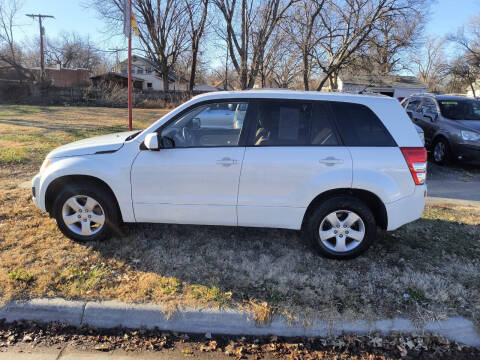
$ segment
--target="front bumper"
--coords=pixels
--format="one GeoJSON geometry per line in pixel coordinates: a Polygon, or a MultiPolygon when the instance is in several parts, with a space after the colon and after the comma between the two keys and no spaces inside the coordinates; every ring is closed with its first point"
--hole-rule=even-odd
{"type": "Polygon", "coordinates": [[[39,197],[40,191],[40,182],[41,178],[40,174],[38,174],[33,177],[32,182],[32,195],[33,195],[32,199],[36,207],[42,210],[42,211],[46,211],[45,207],[44,206],[44,202],[40,201],[40,195],[39,197]]]}
{"type": "Polygon", "coordinates": [[[393,202],[386,204],[385,205],[387,213],[388,223],[387,230],[389,231],[397,229],[401,226],[416,220],[422,216],[424,210],[426,198],[427,186],[425,185],[417,185],[413,194],[393,202]]]}
{"type": "Polygon", "coordinates": [[[456,160],[471,161],[480,161],[480,144],[474,144],[458,143],[453,145],[453,150],[454,156],[456,160]]]}

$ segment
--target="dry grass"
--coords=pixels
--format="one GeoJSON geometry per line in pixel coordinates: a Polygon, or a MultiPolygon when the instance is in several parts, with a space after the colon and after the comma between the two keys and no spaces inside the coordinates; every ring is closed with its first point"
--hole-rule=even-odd
{"type": "MultiPolygon", "coordinates": [[[[406,316],[421,321],[459,314],[478,321],[480,306],[480,208],[447,205],[427,207],[423,218],[392,233],[380,235],[377,244],[363,256],[351,261],[339,262],[317,256],[295,231],[224,227],[140,224],[125,226],[126,236],[103,243],[77,243],[64,237],[57,229],[54,221],[36,209],[30,199],[30,190],[17,188],[18,184],[30,178],[38,168],[39,161],[32,157],[19,164],[0,164],[0,300],[6,300],[41,296],[90,299],[117,299],[132,302],[162,302],[171,310],[185,306],[234,306],[254,309],[256,321],[267,321],[276,313],[286,314],[292,319],[321,317],[325,319],[366,318],[406,316]]],[[[91,120],[93,132],[96,114],[120,111],[116,109],[90,109],[92,115],[83,107],[83,116],[91,120]]],[[[115,125],[104,121],[105,130],[115,125]]],[[[59,108],[66,118],[68,109],[59,108]]],[[[0,116],[0,124],[4,125],[4,116],[0,116]]],[[[45,118],[40,124],[50,124],[45,118]]],[[[76,125],[82,129],[80,119],[76,125]]]]}
{"type": "MultiPolygon", "coordinates": [[[[0,164],[16,164],[30,162],[37,163],[43,159],[48,152],[57,146],[83,138],[96,135],[127,130],[127,109],[92,107],[76,107],[5,105],[0,105],[0,164]]],[[[144,128],[162,116],[167,111],[158,109],[133,109],[134,128],[139,129],[144,128]]]]}

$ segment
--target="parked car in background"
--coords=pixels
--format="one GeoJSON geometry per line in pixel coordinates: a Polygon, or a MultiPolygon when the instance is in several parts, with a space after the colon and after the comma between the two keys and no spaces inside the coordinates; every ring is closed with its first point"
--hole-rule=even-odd
{"type": "Polygon", "coordinates": [[[439,164],[447,164],[456,160],[473,161],[480,161],[480,100],[458,96],[446,95],[420,94],[418,95],[413,95],[405,99],[402,104],[413,123],[421,127],[424,132],[426,146],[432,153],[432,157],[435,162],[439,164]]]}
{"type": "Polygon", "coordinates": [[[414,125],[418,135],[421,140],[423,145],[425,146],[425,139],[424,132],[422,128],[415,124],[414,125]]]}
{"type": "Polygon", "coordinates": [[[37,207],[50,213],[66,236],[79,241],[103,240],[117,229],[120,222],[141,222],[240,226],[293,229],[303,231],[318,252],[330,258],[343,259],[357,256],[367,249],[376,238],[377,228],[393,230],[420,217],[425,205],[426,151],[406,113],[396,99],[380,96],[288,91],[257,91],[211,93],[195,97],[168,114],[143,131],[115,134],[86,139],[57,148],[48,155],[32,182],[33,199],[37,207]],[[237,127],[227,126],[227,121],[218,121],[217,111],[238,111],[237,127]]]}

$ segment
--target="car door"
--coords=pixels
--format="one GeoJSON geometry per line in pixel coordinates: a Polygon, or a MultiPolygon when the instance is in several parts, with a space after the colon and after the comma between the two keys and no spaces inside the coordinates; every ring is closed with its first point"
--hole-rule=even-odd
{"type": "Polygon", "coordinates": [[[421,106],[421,113],[419,117],[421,120],[419,121],[420,125],[424,131],[425,140],[427,144],[430,144],[438,128],[438,122],[437,124],[438,116],[438,112],[437,107],[434,101],[429,98],[425,98],[421,106]]]}
{"type": "Polygon", "coordinates": [[[421,104],[421,99],[417,98],[414,98],[410,99],[406,107],[406,111],[411,120],[416,123],[418,120],[419,112],[419,108],[421,104]]]}
{"type": "MultiPolygon", "coordinates": [[[[213,118],[210,124],[208,113],[213,106],[229,104],[238,105],[239,101],[219,101],[215,103],[199,104],[170,121],[158,131],[163,139],[168,139],[164,143],[172,146],[155,151],[144,150],[139,153],[133,164],[131,172],[132,197],[136,220],[140,222],[155,222],[223,225],[237,225],[236,207],[239,177],[245,150],[242,129],[226,129],[213,118]],[[202,123],[197,122],[200,116],[202,123]]],[[[248,102],[241,102],[248,107],[248,102]]],[[[233,112],[231,120],[233,124],[233,112]]]]}
{"type": "Polygon", "coordinates": [[[352,179],[352,164],[350,155],[347,149],[340,145],[340,140],[333,125],[330,121],[328,107],[320,102],[288,100],[265,100],[255,102],[253,111],[246,121],[249,127],[249,139],[245,154],[240,181],[238,201],[238,224],[242,226],[254,226],[299,229],[307,206],[317,195],[332,188],[350,188],[352,179]]]}

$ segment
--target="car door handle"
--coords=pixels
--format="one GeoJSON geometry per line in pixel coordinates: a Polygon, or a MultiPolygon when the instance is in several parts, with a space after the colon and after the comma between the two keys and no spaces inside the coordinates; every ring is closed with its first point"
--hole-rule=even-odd
{"type": "Polygon", "coordinates": [[[237,164],[238,162],[238,160],[229,158],[227,157],[225,157],[221,159],[216,161],[217,165],[221,165],[225,167],[226,167],[237,164]]]}
{"type": "Polygon", "coordinates": [[[343,164],[344,162],[344,160],[342,159],[338,159],[332,156],[329,156],[325,158],[320,160],[319,162],[328,166],[332,166],[338,164],[343,164]]]}

